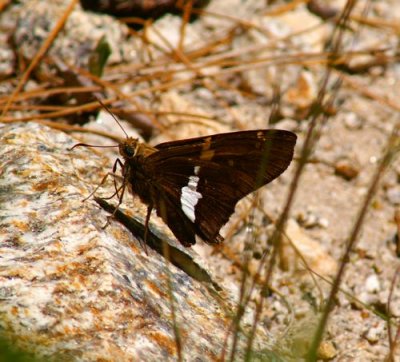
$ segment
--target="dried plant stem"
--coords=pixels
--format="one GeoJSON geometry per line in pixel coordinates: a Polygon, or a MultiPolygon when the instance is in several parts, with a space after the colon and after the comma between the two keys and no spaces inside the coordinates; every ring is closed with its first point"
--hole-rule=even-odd
{"type": "Polygon", "coordinates": [[[38,51],[19,81],[11,96],[9,98],[3,110],[0,118],[2,118],[7,112],[9,108],[17,94],[18,94],[25,84],[34,68],[37,66],[43,57],[49,49],[54,40],[57,36],[64,26],[69,16],[72,12],[75,6],[78,2],[78,0],[71,0],[66,10],[61,16],[47,38],[38,51]]]}
{"type": "Polygon", "coordinates": [[[398,267],[395,272],[392,281],[391,285],[388,299],[387,304],[387,312],[389,316],[387,319],[388,340],[389,342],[389,354],[387,358],[388,362],[395,362],[395,353],[400,335],[400,326],[397,327],[397,331],[395,336],[393,337],[392,329],[392,325],[390,316],[391,310],[391,302],[397,280],[400,274],[400,267],[398,267]]]}
{"type": "Polygon", "coordinates": [[[400,128],[397,124],[388,140],[387,149],[373,177],[364,201],[362,205],[350,236],[337,274],[334,279],[328,299],[315,333],[311,347],[308,354],[308,361],[315,361],[317,357],[317,351],[322,338],[328,320],[329,314],[333,308],[335,297],[338,291],[352,250],[353,250],[366,215],[370,203],[376,192],[377,187],[382,176],[394,157],[399,151],[399,134],[400,128]]]}
{"type": "MultiPolygon", "coordinates": [[[[331,105],[334,101],[337,92],[341,84],[340,78],[333,88],[335,93],[326,101],[326,96],[329,82],[333,71],[328,67],[316,100],[310,111],[310,122],[298,164],[290,187],[289,192],[285,206],[279,218],[274,232],[271,238],[270,243],[272,247],[271,255],[266,266],[266,275],[262,296],[267,291],[272,278],[272,274],[274,269],[283,231],[296,193],[301,175],[311,152],[319,138],[320,129],[325,123],[327,116],[324,115],[322,120],[319,120],[325,105],[331,105]]],[[[355,1],[349,0],[342,14],[339,22],[332,35],[330,44],[333,61],[339,57],[342,40],[342,35],[341,30],[345,27],[339,27],[339,24],[345,24],[350,16],[352,10],[355,5],[355,1]]],[[[257,301],[252,330],[248,339],[246,354],[246,361],[251,359],[252,348],[256,330],[263,307],[264,298],[262,297],[257,301]]]]}
{"type": "Polygon", "coordinates": [[[169,267],[170,259],[170,253],[169,246],[167,242],[162,242],[162,249],[165,260],[166,266],[167,288],[171,313],[176,349],[177,349],[178,361],[181,362],[183,361],[182,346],[182,341],[179,326],[177,319],[176,312],[176,307],[174,298],[173,291],[171,276],[171,272],[169,267]]]}

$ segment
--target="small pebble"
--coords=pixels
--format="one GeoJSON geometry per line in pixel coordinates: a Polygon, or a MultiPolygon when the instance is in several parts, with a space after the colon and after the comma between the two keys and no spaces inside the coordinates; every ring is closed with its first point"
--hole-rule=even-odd
{"type": "Polygon", "coordinates": [[[377,295],[375,294],[370,294],[372,293],[365,291],[363,291],[357,296],[358,300],[362,303],[357,303],[359,302],[355,301],[351,304],[357,309],[362,310],[366,307],[362,304],[369,305],[375,304],[379,302],[379,299],[377,295]]]}
{"type": "Polygon", "coordinates": [[[376,156],[372,156],[369,158],[369,162],[372,164],[376,164],[378,160],[378,157],[376,156]]]}
{"type": "Polygon", "coordinates": [[[318,16],[324,20],[326,20],[334,17],[338,15],[339,11],[338,9],[330,6],[325,3],[325,2],[317,0],[310,0],[307,4],[307,9],[312,13],[318,16]]]}
{"type": "Polygon", "coordinates": [[[320,218],[319,221],[319,225],[320,227],[325,229],[329,227],[329,220],[325,218],[320,218]]]}
{"type": "Polygon", "coordinates": [[[287,222],[285,233],[286,231],[286,236],[291,242],[285,240],[283,243],[283,247],[281,255],[281,266],[285,270],[293,270],[304,271],[304,266],[303,262],[293,251],[292,243],[298,251],[299,251],[310,268],[316,272],[325,276],[330,276],[335,274],[337,270],[337,261],[322,247],[318,241],[311,238],[307,234],[298,224],[295,220],[291,219],[287,222]]]}
{"type": "Polygon", "coordinates": [[[329,360],[333,358],[337,355],[337,351],[334,345],[331,341],[322,341],[318,349],[318,358],[322,359],[323,360],[329,360]]]}
{"type": "Polygon", "coordinates": [[[347,129],[348,128],[350,130],[360,129],[362,126],[362,120],[355,114],[357,113],[350,112],[348,113],[346,113],[344,117],[344,123],[347,129]]]}
{"type": "Polygon", "coordinates": [[[285,100],[301,109],[309,107],[315,99],[317,92],[317,87],[316,82],[312,73],[308,71],[302,71],[299,75],[297,80],[293,87],[289,88],[284,96],[285,100]]]}
{"type": "Polygon", "coordinates": [[[381,338],[383,333],[384,333],[384,327],[383,323],[381,323],[376,326],[369,328],[363,335],[368,341],[369,342],[373,344],[378,342],[381,338]]]}
{"type": "Polygon", "coordinates": [[[370,293],[375,293],[379,291],[380,289],[380,283],[378,278],[376,274],[372,274],[366,279],[365,286],[366,291],[370,293]]]}
{"type": "Polygon", "coordinates": [[[354,161],[347,159],[341,159],[336,162],[335,167],[335,174],[340,176],[347,180],[351,180],[358,176],[359,172],[359,167],[354,161]]]}
{"type": "Polygon", "coordinates": [[[300,225],[301,225],[306,228],[311,228],[317,226],[318,222],[318,219],[316,215],[309,210],[308,210],[304,212],[299,212],[296,218],[300,225]]]}
{"type": "Polygon", "coordinates": [[[307,210],[305,211],[301,211],[297,214],[296,219],[302,227],[309,228],[317,227],[326,228],[329,226],[329,222],[326,218],[322,218],[317,215],[311,210],[307,210]]]}

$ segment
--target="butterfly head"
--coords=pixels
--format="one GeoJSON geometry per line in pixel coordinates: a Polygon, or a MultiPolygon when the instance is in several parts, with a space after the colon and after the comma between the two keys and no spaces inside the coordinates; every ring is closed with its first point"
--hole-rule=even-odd
{"type": "Polygon", "coordinates": [[[139,148],[140,143],[139,143],[138,139],[133,138],[129,137],[125,141],[120,143],[119,146],[119,150],[120,154],[125,158],[123,159],[131,159],[135,157],[137,155],[139,148]]]}

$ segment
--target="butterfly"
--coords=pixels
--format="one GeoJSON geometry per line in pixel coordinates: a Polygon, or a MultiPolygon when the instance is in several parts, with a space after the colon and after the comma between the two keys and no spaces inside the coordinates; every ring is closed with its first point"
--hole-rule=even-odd
{"type": "MultiPolygon", "coordinates": [[[[117,159],[113,168],[113,175],[120,165],[122,178],[122,185],[115,189],[121,205],[125,189],[138,196],[147,207],[145,226],[146,234],[151,213],[153,208],[167,225],[181,244],[188,247],[196,243],[196,235],[208,244],[216,244],[223,241],[220,231],[234,212],[236,203],[247,195],[275,179],[287,169],[293,157],[296,135],[290,131],[270,129],[232,132],[162,143],[152,147],[132,137],[128,137],[118,145],[123,161],[117,159]]],[[[85,144],[78,144],[73,147],[80,145],[91,146],[85,144]]]]}

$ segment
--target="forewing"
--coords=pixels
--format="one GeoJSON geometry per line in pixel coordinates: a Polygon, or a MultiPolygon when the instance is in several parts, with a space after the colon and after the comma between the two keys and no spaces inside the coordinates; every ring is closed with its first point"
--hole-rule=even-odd
{"type": "Polygon", "coordinates": [[[176,157],[185,157],[190,158],[194,161],[199,160],[211,161],[215,163],[227,166],[250,175],[254,180],[254,188],[248,191],[248,193],[261,186],[270,182],[281,174],[289,165],[293,157],[293,153],[296,140],[296,135],[290,131],[280,130],[256,130],[252,131],[242,131],[208,136],[159,144],[155,148],[162,151],[152,155],[153,160],[161,163],[176,157]]]}

